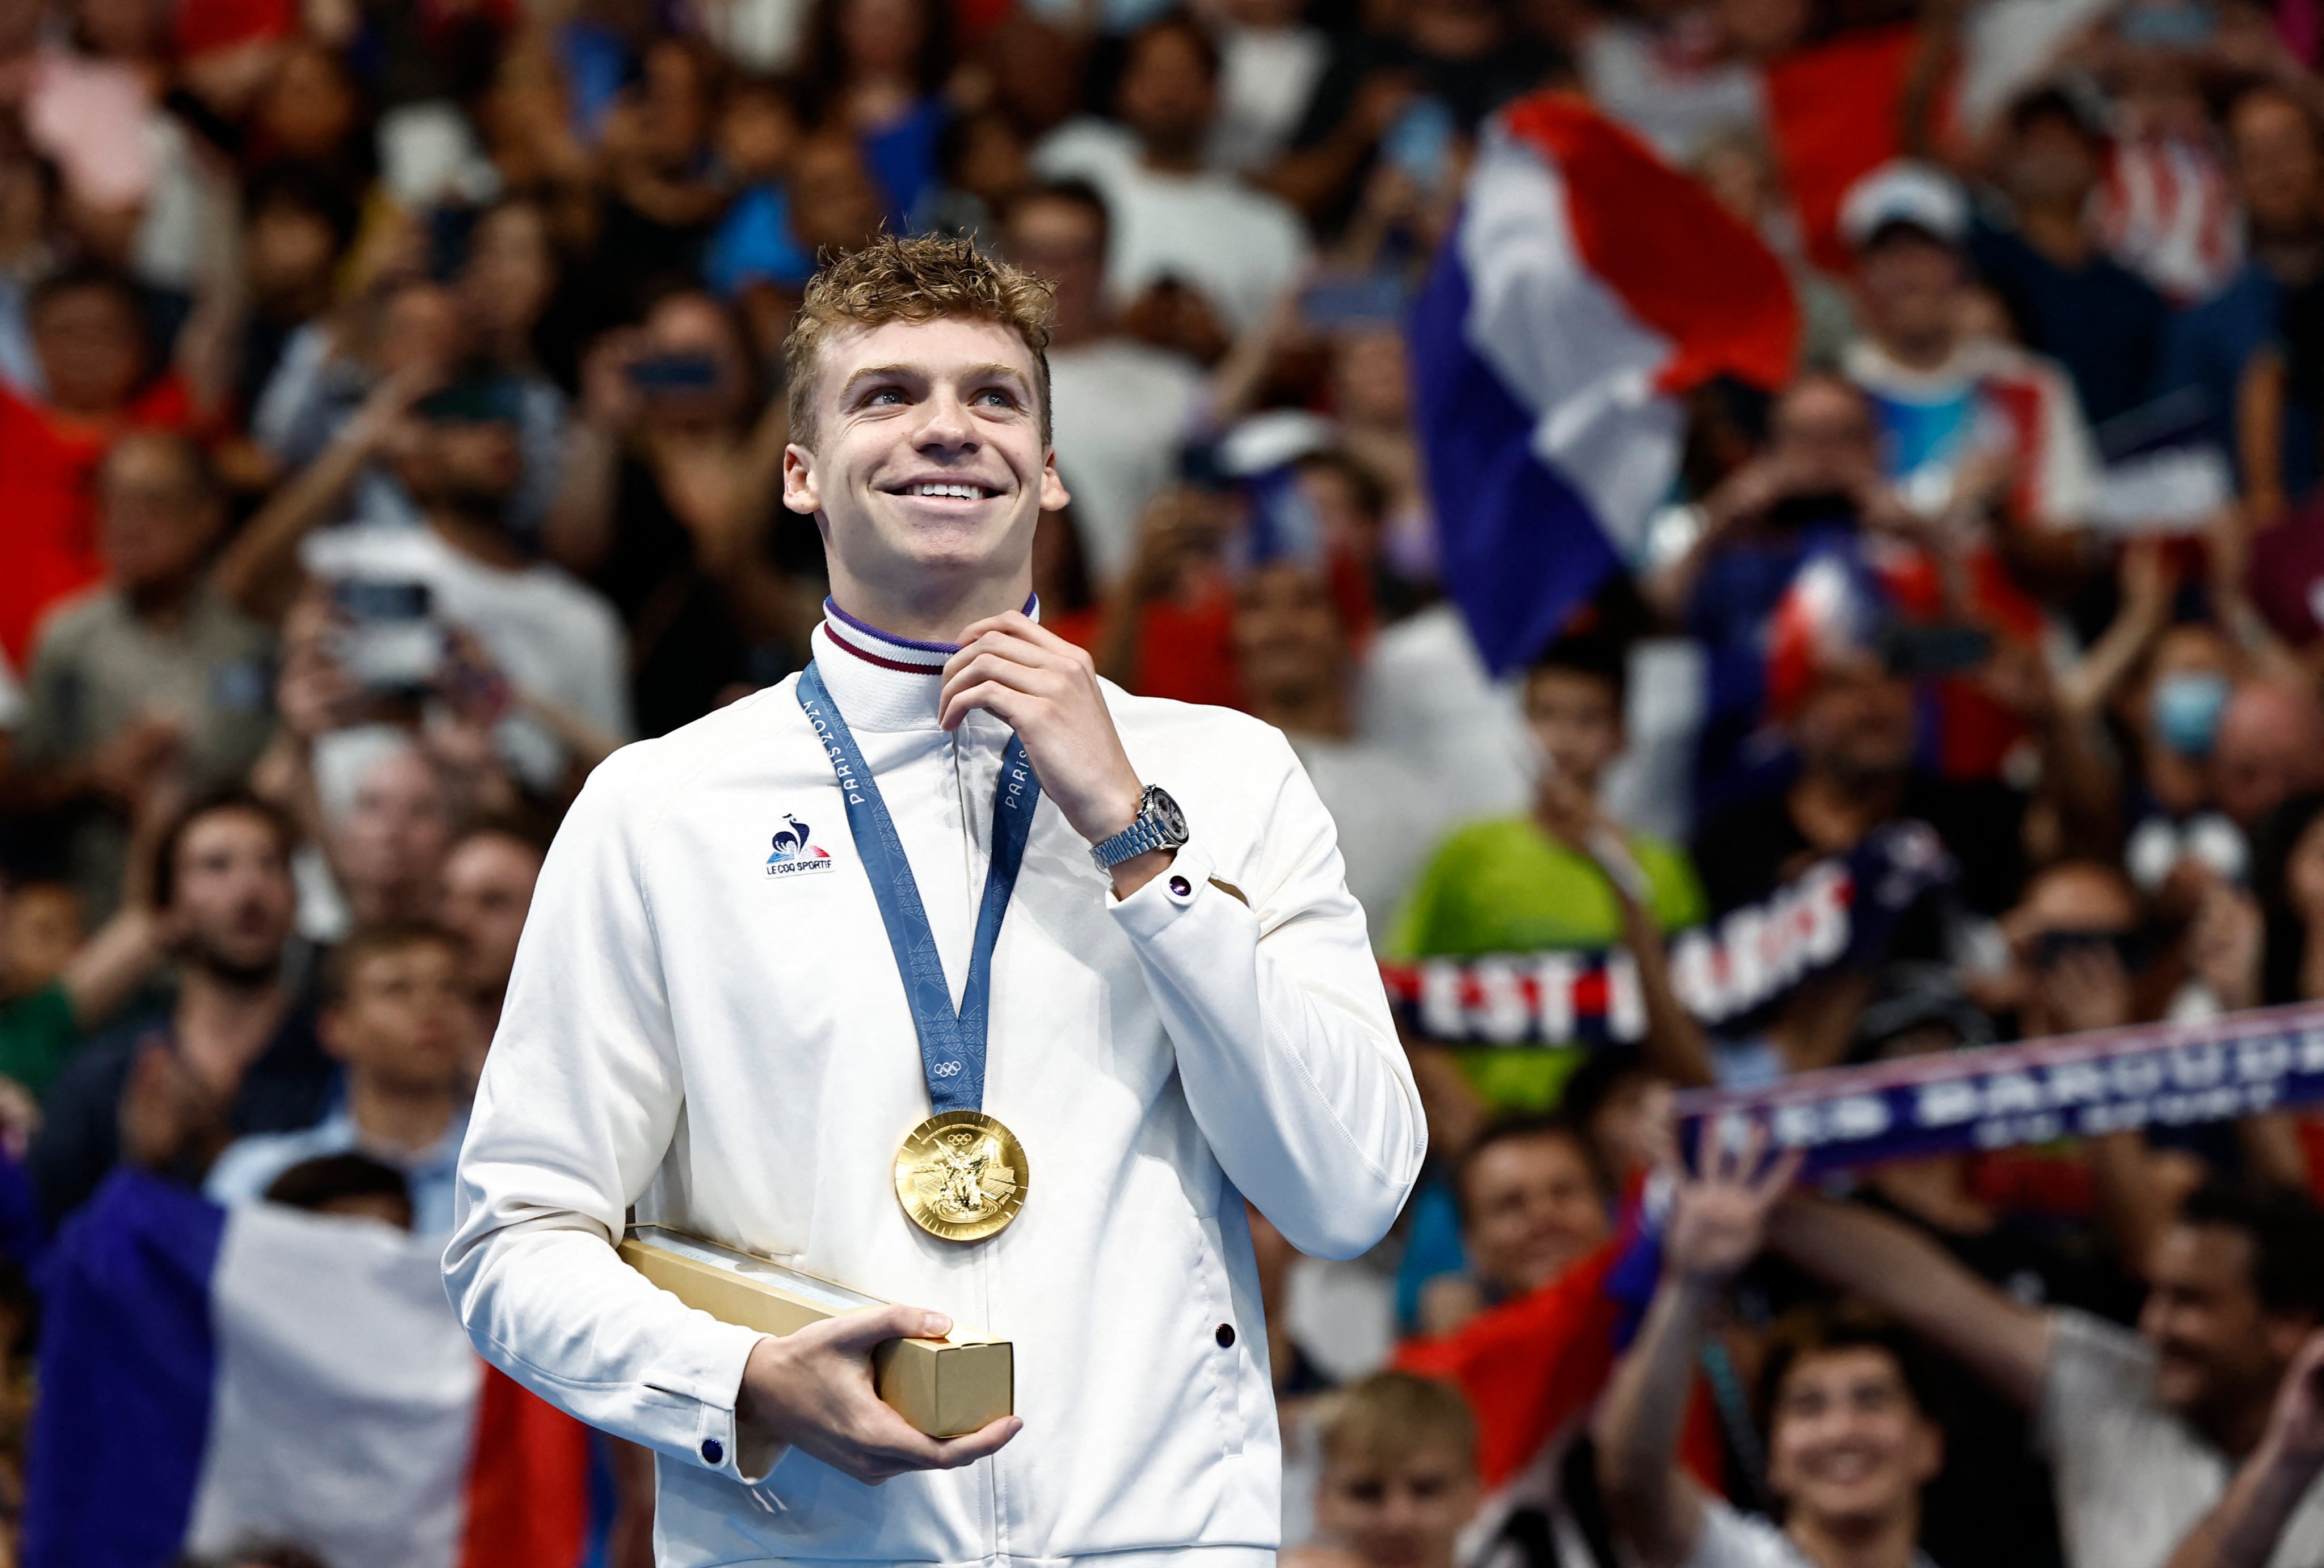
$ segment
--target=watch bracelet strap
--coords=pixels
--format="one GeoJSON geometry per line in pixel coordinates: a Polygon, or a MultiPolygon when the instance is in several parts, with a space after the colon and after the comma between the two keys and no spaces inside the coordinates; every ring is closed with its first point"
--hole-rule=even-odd
{"type": "Polygon", "coordinates": [[[1162,844],[1163,836],[1158,824],[1142,809],[1139,816],[1124,830],[1092,846],[1092,856],[1101,868],[1108,870],[1162,844]]]}

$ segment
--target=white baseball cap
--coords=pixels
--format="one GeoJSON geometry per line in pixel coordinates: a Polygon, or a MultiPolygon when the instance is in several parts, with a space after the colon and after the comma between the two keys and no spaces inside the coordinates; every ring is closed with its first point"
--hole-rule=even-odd
{"type": "Polygon", "coordinates": [[[1896,159],[1860,178],[1847,192],[1840,209],[1839,228],[1851,248],[1859,250],[1884,229],[1895,225],[1909,226],[1947,244],[1958,245],[1966,238],[1969,226],[1968,205],[1957,183],[1942,171],[1924,162],[1896,159]]]}

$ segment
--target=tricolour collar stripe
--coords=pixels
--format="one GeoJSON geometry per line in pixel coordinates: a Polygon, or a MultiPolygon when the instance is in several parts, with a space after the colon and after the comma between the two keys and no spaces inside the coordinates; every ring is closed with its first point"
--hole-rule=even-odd
{"type": "MultiPolygon", "coordinates": [[[[825,603],[825,628],[835,645],[879,668],[911,674],[937,674],[960,645],[902,638],[884,632],[848,613],[827,597],[825,603]]],[[[1023,613],[1038,617],[1038,595],[1031,595],[1026,603],[1023,613]]]]}

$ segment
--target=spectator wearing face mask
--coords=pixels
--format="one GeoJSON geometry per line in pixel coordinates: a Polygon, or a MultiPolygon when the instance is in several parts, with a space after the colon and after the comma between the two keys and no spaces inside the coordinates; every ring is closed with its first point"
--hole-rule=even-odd
{"type": "Polygon", "coordinates": [[[419,921],[361,927],[328,956],[316,1029],[325,1050],[342,1065],[344,1098],[339,1108],[309,1130],[247,1135],[227,1146],[209,1170],[203,1190],[213,1201],[228,1205],[255,1201],[290,1168],[310,1159],[355,1151],[397,1169],[408,1185],[413,1230],[423,1235],[447,1234],[453,1222],[455,1169],[466,1120],[459,1103],[474,1027],[464,984],[466,957],[457,938],[440,927],[419,921]]]}
{"type": "MultiPolygon", "coordinates": [[[[2158,641],[2144,684],[2141,732],[2149,781],[2168,778],[2167,789],[2183,812],[2204,804],[2199,777],[2193,792],[2187,789],[2186,767],[2209,758],[2235,686],[2232,650],[2207,626],[2179,628],[2158,641]]],[[[2152,880],[2152,857],[2138,853],[2135,841],[2128,858],[2140,880],[2152,880]]],[[[2239,864],[2197,848],[2221,875],[2234,877],[2240,870],[2239,864]]]]}
{"type": "Polygon", "coordinates": [[[2244,869],[2243,831],[2216,807],[2210,761],[2229,699],[2246,662],[2236,646],[2209,622],[2171,620],[2178,583],[2166,566],[2161,541],[2146,539],[2125,547],[2118,572],[2119,607],[2112,623],[2061,685],[2061,699],[2070,711],[2089,715],[2109,704],[2134,742],[2135,769],[2128,782],[2130,831],[2122,862],[2140,889],[2181,914],[2190,909],[2208,879],[2239,880],[2244,869]]]}

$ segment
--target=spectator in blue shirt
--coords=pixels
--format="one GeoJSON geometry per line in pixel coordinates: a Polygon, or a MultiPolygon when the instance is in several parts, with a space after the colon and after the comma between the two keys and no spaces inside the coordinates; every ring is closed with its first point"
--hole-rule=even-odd
{"type": "MultiPolygon", "coordinates": [[[[2324,166],[2315,125],[2304,105],[2285,87],[2265,84],[2248,88],[2232,101],[2225,118],[2235,181],[2246,212],[2248,261],[2221,292],[2180,314],[2167,335],[2161,374],[2165,387],[2191,391],[2202,435],[2241,467],[2236,422],[2239,389],[2255,356],[2276,341],[2287,297],[2310,286],[2324,270],[2324,166]]],[[[2319,411],[2312,399],[2288,398],[2282,424],[2281,466],[2285,493],[2297,496],[2312,486],[2318,475],[2316,433],[2319,411]]]]}
{"type": "Polygon", "coordinates": [[[409,1186],[416,1234],[447,1234],[452,1227],[456,1167],[466,1121],[458,1093],[473,1022],[465,985],[466,954],[456,936],[430,922],[401,921],[359,929],[329,956],[318,1031],[325,1048],[343,1064],[345,1093],[339,1106],[320,1122],[304,1130],[247,1135],[226,1148],[210,1171],[204,1189],[213,1200],[231,1205],[257,1200],[290,1167],[327,1155],[361,1152],[401,1172],[409,1186]]]}
{"type": "Polygon", "coordinates": [[[2148,282],[2103,253],[2087,217],[2105,167],[2106,140],[2067,93],[2052,87],[2029,95],[2014,105],[1996,175],[2012,220],[2006,227],[1980,218],[1972,227],[1968,250],[1980,278],[2002,300],[2024,346],[2061,362],[2071,379],[2086,416],[2094,427],[2141,407],[2152,394],[2170,307],[2148,282]]]}

